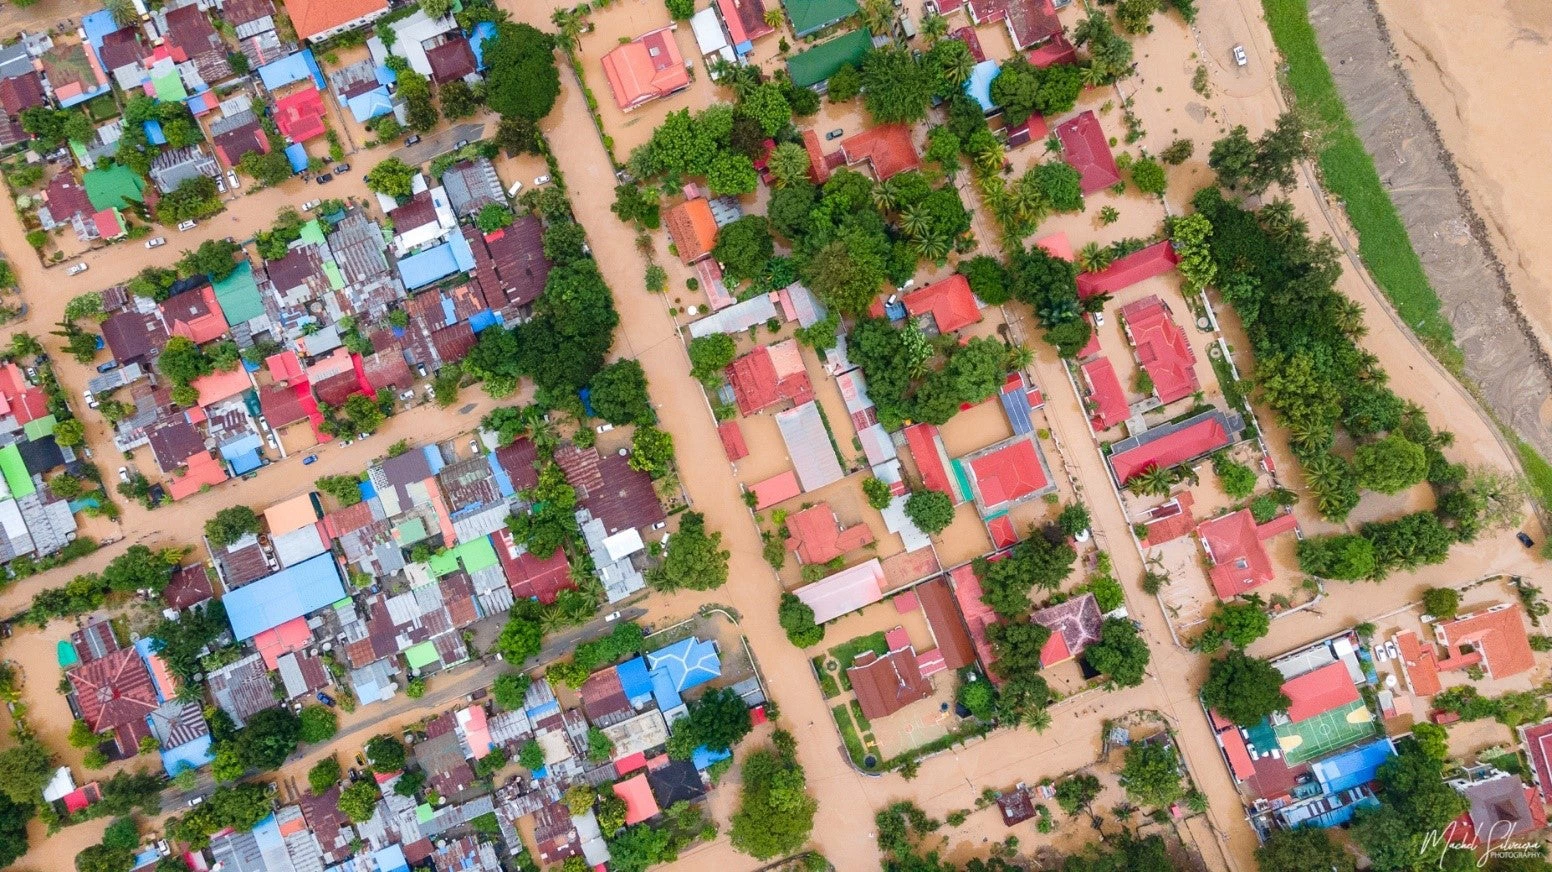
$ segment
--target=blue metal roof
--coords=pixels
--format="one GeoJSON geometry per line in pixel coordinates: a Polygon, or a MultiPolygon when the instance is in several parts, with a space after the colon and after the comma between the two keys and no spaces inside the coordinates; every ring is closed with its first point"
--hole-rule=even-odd
{"type": "MultiPolygon", "coordinates": [[[[453,247],[453,243],[449,242],[399,260],[398,265],[401,277],[406,289],[413,290],[430,284],[460,271],[453,247]]],[[[465,250],[469,247],[459,234],[453,239],[464,242],[465,250]]]]}
{"type": "Polygon", "coordinates": [[[1376,779],[1379,767],[1396,752],[1388,739],[1382,738],[1312,764],[1312,771],[1328,793],[1338,793],[1370,782],[1376,779]]]}
{"type": "Polygon", "coordinates": [[[304,146],[299,143],[294,143],[286,147],[284,153],[288,160],[293,171],[299,173],[306,170],[309,164],[309,158],[304,146]]]}
{"type": "Polygon", "coordinates": [[[650,674],[653,697],[659,709],[664,712],[669,712],[682,706],[683,701],[671,678],[666,670],[654,670],[650,674]]]}
{"type": "Polygon", "coordinates": [[[303,50],[259,67],[257,72],[265,88],[272,92],[292,83],[311,78],[319,89],[326,87],[326,82],[309,48],[303,50]]]}
{"type": "Polygon", "coordinates": [[[690,637],[667,647],[646,655],[655,680],[659,672],[667,673],[676,691],[685,691],[720,677],[720,661],[715,643],[690,637]]]}
{"type": "Polygon", "coordinates": [[[158,119],[147,119],[142,126],[148,140],[151,144],[158,145],[166,145],[168,141],[165,135],[161,124],[158,119]]]}
{"type": "Polygon", "coordinates": [[[249,433],[220,446],[219,450],[224,460],[232,461],[244,455],[257,450],[261,448],[263,443],[260,437],[256,434],[249,433]]]}
{"type": "Polygon", "coordinates": [[[379,872],[405,872],[409,867],[402,848],[399,844],[394,843],[372,853],[372,857],[376,861],[379,872]]]}
{"type": "Polygon", "coordinates": [[[623,691],[634,707],[639,707],[652,697],[652,683],[646,662],[643,658],[638,656],[630,659],[616,667],[623,691]]]}
{"type": "Polygon", "coordinates": [[[985,113],[996,109],[996,104],[991,100],[990,89],[992,82],[997,76],[1000,71],[1000,66],[995,60],[988,60],[977,63],[964,86],[965,93],[977,101],[985,113]]]}
{"type": "Polygon", "coordinates": [[[184,769],[198,769],[212,762],[214,758],[212,750],[212,736],[207,734],[171,749],[160,749],[160,757],[164,770],[170,777],[175,776],[184,769]]]}
{"type": "Polygon", "coordinates": [[[332,553],[324,553],[227,593],[223,599],[235,639],[244,640],[285,622],[310,613],[343,598],[346,594],[332,553]]]}
{"type": "Polygon", "coordinates": [[[257,448],[235,457],[227,458],[234,474],[240,476],[254,471],[262,467],[263,461],[257,448]]]}
{"type": "Polygon", "coordinates": [[[385,84],[376,88],[347,99],[346,104],[355,119],[359,123],[365,123],[370,120],[391,112],[393,108],[393,102],[385,84]]]}

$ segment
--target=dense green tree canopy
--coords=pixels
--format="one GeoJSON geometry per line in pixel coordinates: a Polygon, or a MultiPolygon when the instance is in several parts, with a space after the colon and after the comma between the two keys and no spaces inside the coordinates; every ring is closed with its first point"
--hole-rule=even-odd
{"type": "Polygon", "coordinates": [[[552,37],[527,24],[499,22],[494,38],[485,41],[482,54],[487,69],[486,86],[488,105],[500,115],[537,120],[549,114],[559,94],[559,75],[554,58],[552,37]]]}
{"type": "Polygon", "coordinates": [[[1224,717],[1242,726],[1255,726],[1272,713],[1286,708],[1290,701],[1282,692],[1283,677],[1280,672],[1265,660],[1247,656],[1237,649],[1232,649],[1225,656],[1212,662],[1207,679],[1202,689],[1202,700],[1224,717]]]}

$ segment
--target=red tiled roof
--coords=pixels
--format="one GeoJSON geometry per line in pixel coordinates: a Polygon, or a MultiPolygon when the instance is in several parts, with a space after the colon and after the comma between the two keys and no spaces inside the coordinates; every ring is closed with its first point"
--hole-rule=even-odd
{"type": "Polygon", "coordinates": [[[987,59],[974,27],[965,26],[954,30],[949,34],[949,38],[964,42],[969,49],[973,59],[978,63],[987,59]]]}
{"type": "Polygon", "coordinates": [[[1084,194],[1091,194],[1109,187],[1121,179],[1106,137],[1095,114],[1090,110],[1086,110],[1076,117],[1058,126],[1056,134],[1062,145],[1064,160],[1081,174],[1081,188],[1084,194]]]}
{"type": "Polygon", "coordinates": [[[1077,278],[1077,285],[1080,298],[1085,299],[1098,294],[1117,292],[1147,279],[1167,272],[1178,264],[1179,258],[1169,241],[1165,240],[1146,247],[1116,260],[1101,271],[1080,273],[1077,278]]]}
{"type": "Polygon", "coordinates": [[[823,185],[828,178],[830,171],[817,132],[811,128],[804,130],[802,135],[803,145],[810,159],[810,176],[815,185],[823,185]]]}
{"type": "Polygon", "coordinates": [[[1099,357],[1082,364],[1080,368],[1090,389],[1088,399],[1095,405],[1091,416],[1096,430],[1105,430],[1127,419],[1130,415],[1130,409],[1123,389],[1112,365],[1106,357],[1099,357]]]}
{"type": "Polygon", "coordinates": [[[748,456],[749,452],[741,430],[736,420],[727,420],[718,425],[718,434],[730,463],[748,456]]]}
{"type": "Polygon", "coordinates": [[[296,352],[288,350],[268,357],[265,362],[272,378],[279,382],[288,382],[303,375],[303,370],[296,352]]]}
{"type": "Polygon", "coordinates": [[[1435,633],[1440,642],[1453,650],[1469,644],[1482,654],[1483,663],[1492,679],[1502,679],[1528,671],[1534,666],[1534,654],[1529,644],[1520,609],[1516,606],[1504,606],[1436,624],[1435,633]]]}
{"type": "Polygon", "coordinates": [[[158,706],[150,674],[136,649],[132,647],[119,650],[101,659],[89,662],[70,670],[67,675],[74,690],[83,718],[94,732],[100,732],[143,719],[158,706]]]}
{"type": "Polygon", "coordinates": [[[976,457],[966,464],[972,480],[973,487],[978,491],[982,505],[989,510],[1034,494],[1048,487],[1049,483],[1033,440],[1026,436],[993,452],[976,457]]]}
{"type": "Polygon", "coordinates": [[[905,438],[925,487],[945,493],[952,498],[955,494],[938,447],[937,430],[932,424],[921,423],[909,426],[904,429],[905,438]]]}
{"type": "Polygon", "coordinates": [[[36,71],[31,71],[20,76],[11,77],[0,82],[0,104],[10,116],[19,116],[23,110],[45,105],[46,96],[39,77],[36,71]]]}
{"type": "Polygon", "coordinates": [[[1261,543],[1263,539],[1297,526],[1292,515],[1284,515],[1264,525],[1257,525],[1247,508],[1239,511],[1203,522],[1196,528],[1213,562],[1209,575],[1219,599],[1228,600],[1273,579],[1275,575],[1270,559],[1261,543]]]}
{"type": "MultiPolygon", "coordinates": [[[[985,629],[988,624],[997,622],[993,610],[982,601],[982,588],[972,564],[965,564],[953,570],[948,576],[956,599],[983,667],[989,668],[996,656],[986,636],[985,629]]],[[[993,676],[994,683],[998,680],[993,676]]]]}
{"type": "Polygon", "coordinates": [[[814,391],[805,369],[795,340],[789,339],[770,347],[763,346],[735,360],[727,370],[740,414],[751,415],[785,401],[799,406],[814,399],[814,391]]]}
{"type": "Polygon", "coordinates": [[[1042,69],[1058,64],[1075,64],[1077,57],[1075,47],[1068,41],[1064,33],[1058,30],[1049,40],[1042,45],[1029,51],[1027,55],[1028,60],[1035,66],[1042,69]]]}
{"type": "Polygon", "coordinates": [[[198,345],[211,342],[226,334],[228,325],[213,289],[208,283],[200,288],[178,294],[163,301],[160,308],[172,335],[186,337],[198,345]]]}
{"type": "Polygon", "coordinates": [[[628,110],[687,87],[690,78],[671,28],[666,27],[645,34],[630,42],[618,46],[602,56],[602,64],[618,108],[628,110]]]}
{"type": "Polygon", "coordinates": [[[910,315],[915,316],[930,313],[940,333],[952,333],[981,320],[982,316],[967,279],[963,275],[956,273],[904,296],[902,301],[910,315]]]}
{"type": "Polygon", "coordinates": [[[1042,651],[1041,660],[1043,666],[1050,666],[1080,654],[1090,645],[1099,641],[1102,618],[1096,599],[1092,593],[1086,593],[1062,603],[1034,612],[1029,620],[1051,630],[1052,634],[1042,651]]]}
{"type": "Polygon", "coordinates": [[[1127,305],[1121,309],[1120,315],[1130,334],[1140,363],[1149,375],[1159,400],[1167,404],[1192,395],[1201,387],[1194,368],[1195,355],[1184,332],[1171,318],[1166,304],[1155,294],[1127,305]]]}
{"type": "Polygon", "coordinates": [[[776,476],[754,484],[750,489],[756,496],[756,510],[762,509],[794,497],[802,493],[795,471],[789,470],[776,476]]]}
{"type": "Polygon", "coordinates": [[[663,221],[682,261],[688,265],[709,255],[716,241],[717,227],[708,202],[703,197],[689,200],[672,207],[663,217],[663,221]]]}
{"type": "Polygon", "coordinates": [[[968,0],[968,6],[972,19],[980,24],[998,21],[1005,21],[1016,48],[1022,50],[1060,33],[1062,26],[1057,16],[1052,0],[968,0]]]}
{"type": "Polygon", "coordinates": [[[1395,638],[1406,673],[1408,684],[1414,694],[1424,697],[1431,697],[1443,688],[1439,678],[1435,653],[1432,645],[1424,645],[1415,632],[1408,630],[1397,634],[1395,638]]]}
{"type": "Polygon", "coordinates": [[[871,529],[865,524],[858,524],[843,530],[828,503],[821,502],[814,506],[788,515],[785,524],[790,535],[786,542],[787,548],[796,552],[800,561],[807,564],[822,564],[871,543],[874,539],[871,529]]]}
{"type": "Polygon", "coordinates": [[[374,521],[371,502],[362,501],[350,506],[344,507],[327,514],[324,519],[325,529],[330,539],[337,539],[347,534],[371,525],[374,521]]]}
{"type": "Polygon", "coordinates": [[[1211,416],[1153,441],[1121,453],[1111,455],[1111,465],[1117,480],[1124,484],[1134,476],[1153,466],[1169,468],[1228,445],[1230,438],[1218,416],[1211,416]]]}
{"type": "Polygon", "coordinates": [[[286,10],[291,19],[298,38],[304,40],[349,23],[373,13],[387,10],[388,0],[286,0],[286,10]]]}
{"type": "Polygon", "coordinates": [[[918,169],[922,163],[912,141],[911,128],[904,124],[885,124],[876,126],[842,140],[841,149],[848,164],[855,164],[865,160],[869,162],[877,179],[885,180],[902,171],[918,169]]]}
{"type": "Polygon", "coordinates": [[[1544,798],[1552,791],[1552,720],[1534,725],[1520,728],[1528,756],[1532,764],[1535,781],[1544,798]]]}
{"type": "Polygon", "coordinates": [[[1291,702],[1286,712],[1291,721],[1298,722],[1324,713],[1359,700],[1360,695],[1344,663],[1335,662],[1289,680],[1283,684],[1282,690],[1291,702]]]}
{"type": "Polygon", "coordinates": [[[763,0],[715,0],[731,39],[731,43],[735,46],[761,38],[775,31],[764,21],[765,7],[763,0]]]}
{"type": "Polygon", "coordinates": [[[310,86],[302,90],[292,93],[276,101],[273,114],[276,123],[282,134],[293,143],[300,143],[323,134],[325,130],[323,115],[324,110],[321,95],[316,87],[310,86]]]}
{"type": "Polygon", "coordinates": [[[972,664],[975,658],[974,645],[947,579],[941,575],[916,587],[916,595],[947,669],[957,669],[972,664]]]}
{"type": "Polygon", "coordinates": [[[1194,498],[1190,491],[1184,491],[1171,503],[1165,506],[1173,508],[1172,513],[1163,515],[1157,514],[1167,507],[1155,509],[1154,519],[1147,521],[1147,535],[1144,543],[1149,546],[1155,546],[1182,537],[1193,531],[1197,524],[1191,513],[1194,498]]]}
{"type": "Polygon", "coordinates": [[[900,649],[879,657],[871,650],[858,657],[847,671],[857,700],[865,716],[870,719],[885,717],[914,702],[928,698],[932,693],[932,685],[921,673],[916,654],[910,647],[900,649]]]}

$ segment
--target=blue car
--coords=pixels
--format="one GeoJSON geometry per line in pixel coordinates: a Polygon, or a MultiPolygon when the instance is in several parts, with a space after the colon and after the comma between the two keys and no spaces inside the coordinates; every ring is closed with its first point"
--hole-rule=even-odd
{"type": "Polygon", "coordinates": [[[332,697],[320,690],[316,692],[316,697],[319,702],[329,706],[335,705],[335,701],[332,697]]]}
{"type": "Polygon", "coordinates": [[[316,462],[318,458],[316,454],[312,454],[305,457],[303,461],[303,465],[310,465],[316,462]]]}

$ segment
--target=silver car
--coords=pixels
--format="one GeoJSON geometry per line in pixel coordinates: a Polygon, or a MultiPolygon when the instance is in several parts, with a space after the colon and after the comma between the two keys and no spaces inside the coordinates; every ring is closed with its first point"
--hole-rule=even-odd
{"type": "Polygon", "coordinates": [[[1236,44],[1232,50],[1232,55],[1237,66],[1243,67],[1248,64],[1248,57],[1245,49],[1242,44],[1236,44]]]}

